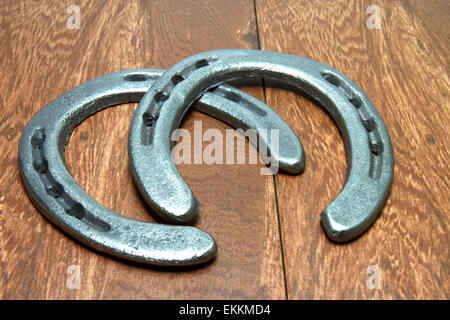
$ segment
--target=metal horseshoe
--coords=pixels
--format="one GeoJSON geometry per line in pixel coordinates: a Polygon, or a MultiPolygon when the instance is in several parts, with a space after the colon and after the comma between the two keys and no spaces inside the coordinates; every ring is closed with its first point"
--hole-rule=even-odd
{"type": "MultiPolygon", "coordinates": [[[[250,77],[269,78],[293,85],[324,106],[336,123],[343,137],[347,156],[347,177],[344,187],[337,197],[321,214],[321,221],[328,237],[339,242],[348,241],[360,235],[369,228],[380,212],[388,196],[393,174],[393,154],[389,134],[379,114],[367,96],[358,86],[342,73],[324,64],[306,58],[280,53],[263,51],[227,49],[201,53],[187,58],[166,71],[154,84],[141,100],[133,118],[129,136],[129,152],[134,177],[155,208],[187,219],[193,216],[198,206],[197,201],[177,170],[171,159],[169,138],[172,131],[177,128],[184,114],[194,100],[208,89],[233,79],[250,77]],[[153,119],[150,124],[145,119],[153,119]]],[[[280,144],[280,151],[285,148],[280,144]]]]}
{"type": "MultiPolygon", "coordinates": [[[[28,123],[21,136],[19,148],[20,169],[25,187],[33,202],[43,215],[65,231],[87,245],[100,251],[131,260],[156,265],[187,265],[201,263],[210,259],[216,254],[216,245],[212,237],[207,233],[191,226],[174,226],[151,223],[130,219],[104,207],[87,194],[76,182],[65,166],[64,149],[75,126],[91,115],[100,110],[114,105],[138,101],[164,70],[153,70],[139,69],[118,72],[89,81],[65,93],[39,111],[28,123]]],[[[280,161],[289,168],[300,169],[304,160],[303,150],[298,139],[289,127],[272,109],[261,103],[257,104],[258,108],[267,113],[269,119],[262,121],[251,116],[249,111],[239,112],[230,109],[230,105],[238,104],[227,98],[232,97],[241,101],[253,101],[250,96],[236,89],[227,86],[220,89],[221,93],[208,93],[200,100],[199,109],[231,124],[239,124],[258,127],[269,126],[283,130],[283,141],[291,145],[294,150],[285,150],[280,153],[280,161]]],[[[236,106],[232,109],[240,109],[236,106]]]]}

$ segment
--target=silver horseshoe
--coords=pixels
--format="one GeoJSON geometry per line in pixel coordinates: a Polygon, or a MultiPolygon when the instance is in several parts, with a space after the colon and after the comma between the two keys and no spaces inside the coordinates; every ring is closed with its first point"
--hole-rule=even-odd
{"type": "Polygon", "coordinates": [[[321,214],[321,221],[328,237],[335,241],[342,242],[348,241],[360,235],[369,228],[376,218],[384,205],[388,196],[393,174],[393,154],[389,134],[379,114],[365,93],[352,81],[342,73],[326,65],[306,58],[280,53],[250,50],[229,49],[201,53],[185,59],[166,71],[154,84],[141,100],[133,118],[129,136],[129,152],[134,177],[152,203],[154,208],[188,218],[194,215],[198,205],[191,191],[181,177],[170,156],[171,143],[168,138],[173,130],[177,128],[184,114],[191,104],[205,91],[229,80],[252,77],[268,78],[287,83],[296,87],[325,107],[335,121],[344,139],[348,165],[346,182],[341,192],[321,214]],[[145,117],[153,120],[151,124],[145,123],[145,117]],[[151,171],[151,167],[160,169],[151,171]],[[171,80],[178,79],[176,83],[171,80]]]}
{"type": "MultiPolygon", "coordinates": [[[[64,149],[75,126],[91,115],[100,110],[114,105],[138,101],[164,70],[153,70],[139,69],[118,72],[89,81],[65,93],[39,111],[28,123],[21,136],[19,148],[20,169],[26,190],[33,202],[43,215],[66,232],[87,245],[100,251],[130,260],[157,265],[188,265],[202,263],[214,257],[216,250],[216,243],[209,234],[191,226],[174,226],[151,223],[130,219],[104,207],[87,194],[76,182],[65,166],[64,149]]],[[[237,104],[215,93],[209,93],[200,100],[201,111],[211,114],[232,124],[259,125],[267,125],[291,129],[267,105],[257,104],[271,115],[271,122],[261,122],[257,119],[246,119],[247,113],[237,113],[229,111],[229,104],[237,104]]],[[[292,131],[285,131],[284,139],[297,149],[279,155],[285,164],[297,166],[304,157],[298,139],[292,131]]],[[[223,87],[224,92],[231,92],[241,100],[253,99],[248,95],[231,87],[223,87]]]]}

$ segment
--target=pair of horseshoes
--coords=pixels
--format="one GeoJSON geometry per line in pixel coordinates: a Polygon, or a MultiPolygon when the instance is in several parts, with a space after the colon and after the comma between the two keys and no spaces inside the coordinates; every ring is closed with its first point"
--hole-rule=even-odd
{"type": "MultiPolygon", "coordinates": [[[[290,128],[266,105],[230,87],[218,88],[216,93],[206,91],[232,79],[250,77],[270,78],[294,85],[325,107],[337,124],[344,138],[348,163],[346,184],[340,194],[321,214],[322,225],[330,238],[338,242],[348,241],[360,235],[373,223],[385,202],[388,195],[393,173],[393,156],[389,135],[383,122],[373,105],[361,89],[343,74],[330,67],[308,59],[280,53],[248,50],[217,50],[196,55],[184,60],[165,72],[144,70],[124,71],[92,80],[68,92],[48,105],[32,118],[24,130],[19,146],[21,172],[28,192],[37,206],[44,215],[67,232],[94,248],[121,257],[150,264],[169,265],[186,265],[204,262],[215,256],[216,244],[210,235],[194,227],[165,225],[142,222],[124,217],[102,206],[83,191],[68,172],[64,164],[64,147],[74,127],[91,114],[108,106],[141,100],[134,116],[129,135],[129,150],[133,176],[146,200],[157,213],[168,220],[188,221],[196,214],[198,203],[179,173],[171,158],[171,134],[179,125],[185,113],[194,101],[201,97],[199,109],[235,126],[242,125],[257,128],[281,128],[279,153],[271,155],[278,158],[281,169],[295,174],[303,169],[305,157],[300,143],[290,128]],[[241,101],[249,103],[264,111],[267,117],[255,117],[254,109],[242,107],[241,101]],[[239,99],[226,99],[237,94],[239,99]]],[[[270,151],[270,142],[266,141],[270,151]]]]}

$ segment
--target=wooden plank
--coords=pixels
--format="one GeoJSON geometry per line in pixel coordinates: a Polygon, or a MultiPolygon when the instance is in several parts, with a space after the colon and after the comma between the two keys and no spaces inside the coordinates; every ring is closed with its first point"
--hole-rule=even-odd
{"type": "Polygon", "coordinates": [[[392,139],[395,156],[395,173],[391,195],[380,217],[367,233],[355,241],[344,245],[337,245],[327,240],[320,226],[319,214],[338,194],[344,183],[346,166],[344,145],[336,127],[326,114],[306,99],[283,89],[267,88],[267,101],[294,129],[304,144],[307,154],[307,168],[303,175],[295,177],[280,175],[276,178],[286,270],[288,295],[290,299],[327,298],[445,299],[449,298],[448,266],[449,152],[449,80],[448,76],[449,54],[449,17],[450,7],[448,1],[296,1],[256,0],[256,9],[262,49],[283,52],[308,57],[332,66],[349,76],[367,93],[385,121],[392,139]],[[378,5],[381,10],[381,29],[368,29],[366,25],[368,5],[378,5]],[[376,265],[380,273],[380,289],[369,289],[366,285],[372,273],[366,274],[370,265],[376,265]]]}
{"type": "MultiPolygon", "coordinates": [[[[17,160],[17,149],[21,132],[29,119],[42,107],[63,93],[87,80],[118,70],[130,68],[167,68],[184,57],[209,49],[238,47],[257,48],[257,37],[253,1],[143,1],[86,1],[77,1],[81,11],[81,30],[69,30],[66,26],[70,1],[21,2],[5,1],[0,6],[0,66],[3,79],[0,83],[1,110],[0,141],[2,146],[0,186],[0,254],[1,260],[0,297],[4,299],[49,299],[174,298],[192,299],[231,298],[285,298],[284,282],[272,177],[260,176],[261,165],[183,165],[179,168],[203,206],[196,226],[211,233],[219,245],[218,258],[205,267],[168,270],[129,263],[96,253],[69,238],[42,217],[28,199],[21,183],[17,160]],[[69,265],[80,266],[80,290],[70,290],[66,285],[69,265]]],[[[76,129],[67,147],[66,154],[68,168],[80,185],[102,204],[129,217],[150,221],[156,220],[138,194],[131,177],[127,153],[127,135],[135,104],[105,110],[88,119],[76,129]]],[[[202,120],[204,128],[218,128],[223,133],[229,127],[216,120],[195,112],[190,114],[182,127],[192,130],[194,121],[202,120]]],[[[262,99],[261,87],[247,90],[262,99]]]]}

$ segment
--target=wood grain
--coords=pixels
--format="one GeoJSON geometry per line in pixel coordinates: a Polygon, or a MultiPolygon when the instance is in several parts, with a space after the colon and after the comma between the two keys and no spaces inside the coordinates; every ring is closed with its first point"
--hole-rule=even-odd
{"type": "MultiPolygon", "coordinates": [[[[75,3],[81,7],[81,30],[70,30],[65,26],[71,1],[3,1],[0,5],[0,70],[4,76],[0,84],[0,143],[2,150],[0,159],[0,299],[246,299],[311,299],[328,298],[445,299],[449,298],[449,153],[449,31],[450,5],[446,0],[340,1],[212,0],[184,1],[84,1],[75,3]],[[371,229],[353,243],[338,245],[327,240],[319,224],[319,214],[339,192],[345,180],[346,163],[343,143],[335,124],[319,107],[294,93],[266,82],[265,94],[258,85],[244,89],[260,99],[265,99],[288,122],[300,138],[307,151],[307,169],[302,175],[267,177],[259,175],[260,165],[180,165],[179,169],[203,207],[194,225],[211,233],[220,249],[216,261],[199,268],[170,269],[154,268],[128,262],[97,253],[68,237],[42,217],[29,200],[22,186],[17,159],[18,140],[26,123],[39,109],[71,88],[101,75],[128,68],[167,68],[181,59],[202,51],[220,48],[248,48],[278,51],[308,57],[335,67],[353,79],[369,96],[387,125],[393,142],[395,161],[394,183],[387,205],[371,229]],[[368,5],[378,5],[381,10],[381,30],[371,30],[366,27],[368,5]],[[67,267],[78,264],[81,274],[81,288],[76,290],[67,289],[67,267]],[[367,289],[367,267],[377,265],[381,273],[381,289],[367,289]]],[[[127,152],[128,129],[136,103],[106,109],[89,118],[76,128],[66,149],[67,166],[79,184],[100,203],[128,217],[162,223],[145,204],[132,181],[127,152]]],[[[202,120],[203,128],[218,128],[223,132],[229,127],[219,121],[193,111],[181,125],[192,132],[194,121],[202,120]]]]}
{"type": "Polygon", "coordinates": [[[262,49],[289,53],[314,59],[335,67],[353,79],[369,96],[387,125],[393,144],[395,159],[394,180],[390,197],[381,215],[369,231],[357,240],[345,245],[334,244],[326,238],[320,227],[319,214],[338,194],[344,184],[346,167],[344,146],[337,128],[323,111],[304,98],[283,89],[266,88],[267,101],[294,129],[304,144],[308,156],[306,171],[299,177],[280,175],[276,177],[286,270],[288,297],[292,299],[356,298],[411,299],[449,298],[448,213],[449,207],[449,106],[448,49],[450,7],[448,1],[262,1],[256,0],[256,8],[262,49]],[[368,29],[365,24],[369,16],[365,11],[370,5],[378,5],[381,10],[381,29],[368,29]],[[366,273],[369,265],[378,265],[381,277],[381,289],[367,289],[366,282],[370,275],[366,273]]]}
{"type": "MultiPolygon", "coordinates": [[[[69,238],[41,216],[28,199],[21,184],[17,163],[17,150],[20,134],[27,121],[46,104],[68,90],[90,79],[118,70],[130,68],[167,68],[176,62],[195,53],[216,48],[241,47],[257,49],[257,37],[253,1],[199,1],[184,3],[177,1],[81,1],[81,30],[67,30],[66,25],[68,1],[2,2],[0,7],[1,25],[1,38],[5,44],[0,50],[2,74],[7,75],[0,85],[2,104],[1,143],[3,147],[1,165],[3,173],[1,177],[1,270],[0,297],[7,299],[23,298],[28,299],[92,299],[241,298],[285,298],[284,282],[272,177],[259,175],[260,165],[184,165],[179,168],[202,205],[196,226],[210,233],[218,241],[219,255],[214,262],[204,267],[169,271],[129,263],[96,253],[69,238]],[[78,291],[66,288],[67,269],[71,265],[80,265],[81,287],[78,291]]],[[[66,149],[67,165],[79,184],[98,201],[109,208],[126,216],[146,221],[154,221],[154,215],[144,203],[132,181],[127,154],[127,139],[128,129],[136,104],[107,109],[86,120],[75,131],[66,149]]],[[[182,126],[192,131],[194,121],[202,120],[204,129],[217,128],[223,132],[228,127],[215,119],[193,112],[182,126]]],[[[250,92],[262,99],[262,88],[251,88],[250,92]]]]}

